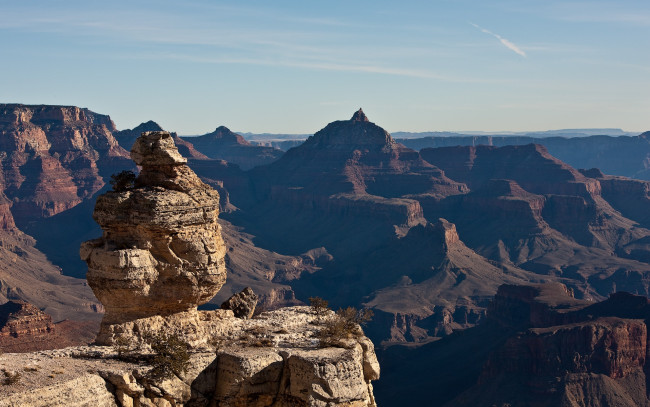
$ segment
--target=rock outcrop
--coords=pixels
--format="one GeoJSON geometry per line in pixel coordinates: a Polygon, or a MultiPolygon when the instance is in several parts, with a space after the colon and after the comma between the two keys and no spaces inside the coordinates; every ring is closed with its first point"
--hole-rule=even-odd
{"type": "Polygon", "coordinates": [[[132,158],[142,169],[132,189],[108,192],[97,199],[94,217],[104,231],[104,237],[82,244],[81,256],[89,265],[87,277],[89,284],[106,309],[98,342],[104,344],[112,343],[114,335],[125,328],[126,323],[131,329],[139,323],[147,325],[146,318],[173,315],[178,324],[184,317],[196,324],[200,319],[197,313],[197,306],[210,300],[225,282],[226,274],[224,259],[225,250],[218,223],[219,198],[218,193],[202,182],[186,165],[186,159],[179,155],[169,132],[145,132],[135,143],[132,150],[132,158]]]}
{"type": "Polygon", "coordinates": [[[499,147],[516,145],[537,144],[545,146],[551,155],[576,168],[598,168],[607,174],[650,180],[650,131],[634,136],[602,132],[607,135],[567,134],[559,137],[505,136],[446,135],[441,137],[431,137],[404,139],[397,140],[410,148],[417,149],[462,146],[477,146],[482,145],[499,147]]]}
{"type": "Polygon", "coordinates": [[[89,333],[96,330],[98,323],[92,322],[69,321],[69,320],[54,323],[52,317],[30,304],[19,300],[12,300],[0,306],[0,352],[31,352],[46,349],[55,349],[70,346],[86,345],[94,339],[94,333],[89,333]]]}
{"type": "Polygon", "coordinates": [[[0,386],[0,406],[29,406],[34,407],[60,405],[71,407],[90,405],[107,406],[209,406],[246,406],[375,407],[371,381],[379,378],[379,367],[372,343],[362,336],[346,340],[343,347],[321,347],[317,335],[328,318],[336,318],[332,312],[325,316],[318,316],[309,307],[293,307],[265,313],[248,320],[235,318],[230,310],[222,313],[222,323],[230,327],[227,334],[212,338],[218,346],[217,351],[191,351],[188,370],[163,380],[153,378],[145,354],[139,358],[146,362],[134,363],[119,357],[112,347],[83,347],[27,354],[5,354],[0,361],[0,369],[9,372],[21,372],[20,378],[12,385],[0,386]]]}
{"type": "Polygon", "coordinates": [[[44,313],[34,306],[23,301],[10,301],[0,306],[0,348],[7,352],[7,345],[12,342],[11,338],[20,338],[21,342],[37,341],[40,339],[47,338],[49,333],[54,332],[54,326],[51,316],[44,313]]]}
{"type": "Polygon", "coordinates": [[[221,309],[232,310],[236,318],[250,319],[253,316],[258,298],[257,296],[250,287],[247,287],[239,293],[235,294],[223,303],[221,305],[221,309]]]}

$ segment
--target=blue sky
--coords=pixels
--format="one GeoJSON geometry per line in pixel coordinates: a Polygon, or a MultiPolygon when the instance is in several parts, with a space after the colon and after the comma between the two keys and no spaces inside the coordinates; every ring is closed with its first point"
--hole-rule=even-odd
{"type": "Polygon", "coordinates": [[[617,127],[632,131],[650,130],[650,2],[646,0],[594,1],[477,1],[463,0],[393,1],[186,1],[0,0],[0,102],[78,105],[111,116],[119,129],[131,128],[143,121],[154,119],[166,129],[184,134],[203,134],[222,124],[236,131],[313,133],[332,120],[346,119],[361,106],[373,122],[391,131],[521,131],[590,127],[617,127]]]}

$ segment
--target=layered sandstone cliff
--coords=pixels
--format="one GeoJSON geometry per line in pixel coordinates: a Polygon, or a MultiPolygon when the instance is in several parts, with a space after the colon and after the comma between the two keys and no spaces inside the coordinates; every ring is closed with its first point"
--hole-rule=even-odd
{"type": "Polygon", "coordinates": [[[84,322],[67,320],[54,323],[51,316],[25,301],[11,300],[0,306],[0,352],[31,352],[46,349],[55,349],[70,346],[86,345],[94,340],[94,332],[98,326],[98,322],[88,321],[84,322]]]}
{"type": "Polygon", "coordinates": [[[524,287],[506,286],[500,288],[488,313],[493,323],[491,329],[512,330],[510,335],[487,359],[475,384],[448,404],[454,406],[509,405],[570,406],[578,405],[603,406],[637,406],[650,404],[648,388],[648,344],[647,323],[650,311],[647,298],[624,293],[612,294],[608,300],[595,304],[573,299],[566,287],[556,284],[524,287]]]}
{"type": "Polygon", "coordinates": [[[36,106],[13,104],[0,104],[0,163],[0,189],[12,202],[12,214],[19,224],[32,220],[52,216],[73,207],[99,190],[104,184],[103,177],[126,163],[127,153],[119,145],[110,133],[116,129],[108,116],[97,114],[86,109],[70,106],[36,106]]]}
{"type": "Polygon", "coordinates": [[[116,332],[124,329],[127,324],[133,330],[133,321],[170,315],[177,318],[179,313],[188,313],[183,317],[198,324],[197,306],[210,300],[225,282],[226,274],[224,259],[225,250],[218,222],[219,198],[218,193],[202,182],[186,165],[186,159],[179,154],[169,132],[145,132],[135,143],[131,153],[134,160],[142,169],[133,187],[120,191],[111,191],[99,197],[95,209],[94,217],[104,231],[102,238],[82,244],[81,256],[89,265],[87,277],[89,285],[106,308],[98,343],[111,343],[116,332]]]}
{"type": "Polygon", "coordinates": [[[418,348],[392,347],[382,354],[384,374],[378,386],[377,397],[385,404],[425,405],[457,407],[525,406],[556,407],[592,406],[597,407],[626,407],[650,405],[648,354],[650,349],[647,331],[650,318],[650,304],[648,298],[623,292],[614,293],[605,301],[596,303],[574,298],[571,290],[559,283],[505,285],[500,287],[488,309],[486,321],[479,325],[418,348]],[[427,376],[426,380],[414,382],[416,375],[427,376]],[[390,391],[388,383],[401,391],[390,391]]]}

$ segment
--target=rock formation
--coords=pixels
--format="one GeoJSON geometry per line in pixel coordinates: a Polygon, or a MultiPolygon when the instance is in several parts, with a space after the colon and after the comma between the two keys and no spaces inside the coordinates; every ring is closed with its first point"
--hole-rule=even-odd
{"type": "MultiPolygon", "coordinates": [[[[128,151],[132,150],[133,145],[142,132],[157,131],[165,131],[162,127],[155,122],[150,120],[139,125],[132,129],[123,130],[113,133],[113,134],[121,146],[128,151]]],[[[175,144],[180,154],[185,158],[204,159],[208,159],[208,157],[197,150],[194,147],[191,143],[181,138],[175,133],[171,133],[175,144]]]]}
{"type": "Polygon", "coordinates": [[[545,146],[551,155],[576,168],[600,168],[604,173],[646,180],[650,180],[650,131],[637,135],[613,134],[609,136],[605,135],[564,135],[560,137],[506,136],[481,136],[452,134],[448,136],[401,139],[397,140],[408,147],[418,150],[426,148],[432,148],[462,146],[477,146],[482,145],[500,147],[511,145],[517,145],[536,144],[545,146]]]}
{"type": "Polygon", "coordinates": [[[650,318],[650,299],[623,292],[613,293],[606,301],[595,303],[573,298],[571,290],[558,282],[523,286],[507,285],[500,287],[489,307],[485,323],[448,338],[411,350],[391,349],[384,359],[400,361],[385,369],[384,379],[406,392],[392,395],[379,391],[378,397],[386,396],[382,402],[419,405],[435,398],[440,406],[564,406],[587,405],[597,407],[650,406],[650,398],[647,386],[649,374],[648,356],[650,349],[647,331],[650,318]],[[412,385],[400,377],[430,371],[428,382],[412,385]],[[468,349],[477,350],[468,355],[468,349]]]}
{"type": "Polygon", "coordinates": [[[0,352],[31,352],[46,349],[55,349],[70,346],[86,345],[94,339],[94,333],[88,333],[96,330],[99,323],[74,321],[68,320],[54,323],[52,317],[30,304],[19,300],[11,300],[0,306],[0,352]]]}
{"type": "Polygon", "coordinates": [[[180,156],[168,132],[145,132],[135,143],[132,150],[132,158],[142,169],[132,189],[108,192],[97,199],[94,217],[104,231],[104,237],[85,243],[81,249],[81,256],[89,265],[87,277],[89,284],[106,309],[98,343],[111,343],[113,334],[124,327],[120,324],[133,324],[135,320],[189,312],[186,316],[195,322],[198,322],[197,306],[210,300],[225,282],[226,274],[224,260],[225,248],[217,221],[219,198],[218,193],[202,182],[186,165],[186,159],[180,156]]]}
{"type": "Polygon", "coordinates": [[[245,320],[233,317],[232,311],[224,311],[222,323],[230,328],[215,340],[218,344],[217,352],[193,351],[190,355],[190,363],[187,371],[163,380],[153,378],[150,374],[151,368],[147,363],[133,363],[116,357],[116,349],[109,347],[83,347],[41,352],[34,354],[4,354],[0,360],[0,369],[9,372],[21,372],[21,378],[16,384],[0,386],[0,406],[19,406],[42,407],[55,405],[78,406],[192,406],[243,406],[376,407],[371,381],[379,379],[379,368],[372,343],[362,336],[346,340],[342,347],[320,347],[317,335],[328,318],[334,318],[332,311],[326,316],[319,316],[308,307],[292,307],[261,314],[253,319],[245,320]]]}
{"type": "Polygon", "coordinates": [[[256,307],[258,298],[257,296],[250,287],[247,287],[239,293],[233,295],[229,299],[222,303],[220,308],[223,309],[232,310],[235,317],[239,318],[248,319],[252,318],[256,307]]]}
{"type": "Polygon", "coordinates": [[[42,339],[47,339],[49,333],[54,332],[54,326],[51,316],[44,313],[34,306],[23,301],[10,301],[0,306],[0,348],[6,352],[12,338],[20,338],[21,342],[25,343],[42,339]]]}

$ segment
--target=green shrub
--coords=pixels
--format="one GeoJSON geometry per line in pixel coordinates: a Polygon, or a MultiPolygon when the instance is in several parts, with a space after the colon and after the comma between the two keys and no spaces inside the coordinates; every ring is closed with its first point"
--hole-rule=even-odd
{"type": "Polygon", "coordinates": [[[136,176],[134,172],[129,170],[125,170],[115,174],[111,175],[110,179],[110,183],[114,191],[119,192],[125,191],[133,188],[135,182],[136,176]]]}

